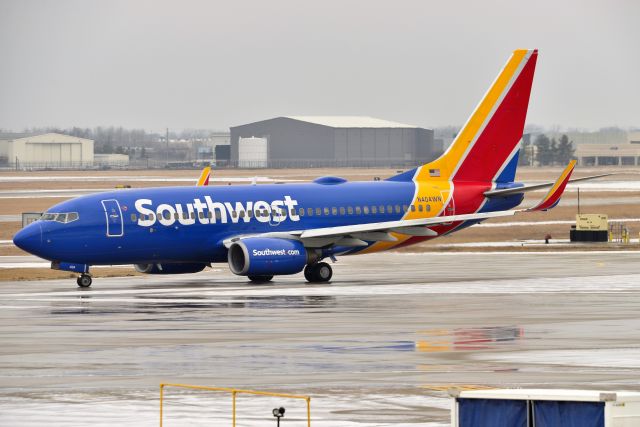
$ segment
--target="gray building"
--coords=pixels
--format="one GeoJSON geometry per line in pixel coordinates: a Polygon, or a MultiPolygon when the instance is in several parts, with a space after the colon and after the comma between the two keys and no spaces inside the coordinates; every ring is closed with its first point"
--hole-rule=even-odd
{"type": "Polygon", "coordinates": [[[361,166],[403,167],[421,164],[433,159],[440,154],[441,148],[434,145],[433,130],[405,124],[368,117],[354,116],[287,116],[231,127],[231,164],[248,167],[255,162],[255,167],[305,167],[361,166]],[[262,156],[267,156],[262,162],[256,159],[262,156]]]}

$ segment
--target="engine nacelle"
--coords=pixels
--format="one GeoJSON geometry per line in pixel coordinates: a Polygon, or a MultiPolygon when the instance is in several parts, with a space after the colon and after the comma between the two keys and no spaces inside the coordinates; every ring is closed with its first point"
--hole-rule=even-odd
{"type": "Polygon", "coordinates": [[[152,263],[150,264],[134,264],[134,267],[137,272],[148,274],[177,274],[196,273],[202,271],[206,266],[206,264],[198,263],[152,263]]]}
{"type": "Polygon", "coordinates": [[[303,270],[305,265],[317,258],[315,252],[308,252],[300,241],[274,238],[251,237],[234,242],[229,248],[228,255],[229,266],[233,274],[247,276],[262,276],[296,274],[303,270]]]}

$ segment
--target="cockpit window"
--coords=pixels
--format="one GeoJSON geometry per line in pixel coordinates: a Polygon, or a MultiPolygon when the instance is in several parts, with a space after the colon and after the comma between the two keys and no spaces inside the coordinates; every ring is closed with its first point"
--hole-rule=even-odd
{"type": "Polygon", "coordinates": [[[41,216],[40,220],[45,221],[53,221],[61,223],[67,223],[72,222],[80,218],[78,212],[62,213],[53,213],[47,212],[41,216]]]}

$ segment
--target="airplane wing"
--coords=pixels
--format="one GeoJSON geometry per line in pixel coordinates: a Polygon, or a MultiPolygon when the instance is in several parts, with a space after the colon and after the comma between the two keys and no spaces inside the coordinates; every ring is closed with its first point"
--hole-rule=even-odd
{"type": "Polygon", "coordinates": [[[207,186],[209,182],[210,174],[211,170],[211,166],[206,166],[202,171],[198,180],[196,184],[196,186],[207,186]]]}
{"type": "Polygon", "coordinates": [[[540,211],[548,210],[554,207],[558,204],[573,171],[576,163],[576,161],[572,160],[552,186],[548,193],[546,195],[539,203],[532,207],[524,210],[525,212],[540,211]]]}
{"type": "Polygon", "coordinates": [[[275,232],[233,237],[224,241],[224,245],[228,247],[235,241],[250,237],[269,237],[300,240],[308,247],[321,247],[333,244],[344,246],[367,246],[366,241],[393,241],[397,239],[389,233],[396,233],[415,236],[437,236],[437,233],[427,227],[442,224],[448,224],[453,222],[473,220],[481,220],[498,217],[512,216],[519,211],[514,210],[504,211],[442,216],[436,217],[350,225],[283,232],[275,232]]]}

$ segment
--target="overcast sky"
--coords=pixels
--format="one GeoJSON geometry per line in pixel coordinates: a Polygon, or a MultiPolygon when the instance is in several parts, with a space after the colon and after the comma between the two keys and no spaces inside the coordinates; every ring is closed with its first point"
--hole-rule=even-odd
{"type": "Polygon", "coordinates": [[[462,124],[515,48],[536,48],[540,50],[527,124],[595,129],[604,126],[640,126],[640,1],[424,1],[219,1],[114,1],[60,0],[52,1],[0,0],[0,128],[18,130],[28,126],[78,126],[117,125],[153,130],[195,128],[217,129],[282,115],[366,115],[428,127],[462,124]]]}

